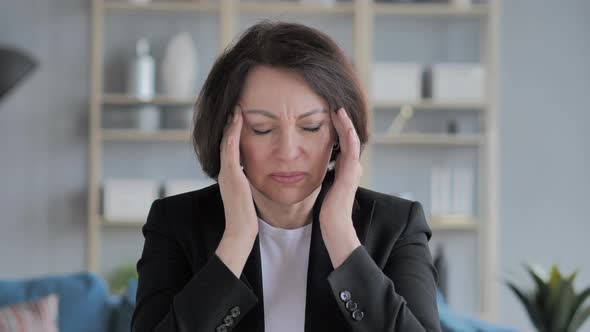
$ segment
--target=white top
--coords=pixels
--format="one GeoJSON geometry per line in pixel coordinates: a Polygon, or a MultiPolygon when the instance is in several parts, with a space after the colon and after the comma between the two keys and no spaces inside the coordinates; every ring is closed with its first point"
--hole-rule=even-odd
{"type": "Polygon", "coordinates": [[[265,332],[304,332],[307,276],[312,223],[297,229],[283,229],[274,227],[259,218],[259,237],[262,273],[265,332]]]}

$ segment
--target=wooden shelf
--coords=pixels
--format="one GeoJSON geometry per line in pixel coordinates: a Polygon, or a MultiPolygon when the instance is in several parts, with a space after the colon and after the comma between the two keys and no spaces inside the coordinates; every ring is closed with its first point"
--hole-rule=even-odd
{"type": "Polygon", "coordinates": [[[405,106],[408,106],[415,110],[455,110],[474,111],[478,112],[484,110],[486,107],[486,103],[468,102],[443,102],[421,101],[416,102],[373,102],[372,107],[376,110],[380,110],[399,109],[405,106]]]}
{"type": "Polygon", "coordinates": [[[104,1],[102,6],[105,11],[116,12],[191,12],[214,12],[219,11],[219,4],[212,2],[182,2],[178,1],[176,2],[172,1],[168,2],[153,2],[145,4],[137,4],[120,1],[104,1]]]}
{"type": "Polygon", "coordinates": [[[309,4],[280,2],[272,3],[260,3],[252,2],[250,3],[240,3],[239,8],[241,12],[248,13],[264,13],[268,14],[277,13],[313,14],[350,14],[354,13],[354,5],[351,3],[345,3],[333,5],[309,4]]]}
{"type": "MultiPolygon", "coordinates": [[[[473,218],[468,217],[440,216],[432,216],[428,218],[428,223],[432,230],[441,231],[476,231],[478,228],[473,218]]],[[[140,228],[145,224],[145,220],[108,220],[100,217],[101,225],[108,227],[133,228],[140,228]]]]}
{"type": "Polygon", "coordinates": [[[169,142],[167,141],[190,142],[191,133],[187,130],[163,130],[152,132],[147,132],[131,129],[103,129],[101,135],[103,140],[108,141],[162,141],[169,142]]]}
{"type": "Polygon", "coordinates": [[[428,223],[432,230],[437,230],[441,231],[448,230],[455,230],[474,231],[478,229],[477,224],[473,216],[458,215],[433,215],[428,218],[428,223]]]}
{"type": "Polygon", "coordinates": [[[391,135],[383,135],[376,135],[370,142],[374,144],[400,144],[431,145],[440,145],[473,146],[479,146],[483,141],[483,136],[479,135],[461,135],[439,134],[413,134],[391,135]]]}
{"type": "Polygon", "coordinates": [[[461,7],[449,4],[411,4],[389,3],[378,3],[373,3],[373,11],[375,15],[418,16],[455,16],[478,17],[488,16],[489,10],[488,6],[483,4],[474,4],[467,7],[461,7]]]}
{"type": "MultiPolygon", "coordinates": [[[[373,10],[376,15],[395,15],[418,16],[473,16],[475,17],[488,15],[488,5],[476,4],[464,8],[447,4],[408,4],[386,3],[373,3],[373,10]]],[[[116,12],[212,12],[220,11],[219,4],[212,2],[183,2],[179,1],[159,2],[153,2],[146,4],[136,4],[120,1],[104,1],[102,7],[105,11],[116,12]]],[[[277,3],[263,3],[251,2],[249,3],[239,3],[239,9],[243,12],[270,13],[286,13],[337,14],[350,13],[354,13],[354,3],[343,3],[332,5],[289,3],[275,2],[277,3]]]]}
{"type": "Polygon", "coordinates": [[[145,220],[109,220],[102,217],[98,217],[98,220],[100,220],[100,224],[104,226],[111,227],[132,228],[140,228],[145,224],[145,220]]]}
{"type": "Polygon", "coordinates": [[[112,105],[131,106],[136,105],[147,104],[165,106],[192,106],[196,101],[194,98],[182,99],[161,95],[150,99],[142,99],[135,96],[124,94],[104,94],[102,97],[102,105],[112,105]]]}
{"type": "MultiPolygon", "coordinates": [[[[436,216],[432,216],[428,219],[428,223],[432,230],[441,231],[475,231],[478,229],[476,224],[472,218],[459,219],[454,217],[436,216]]],[[[108,220],[101,217],[101,225],[108,227],[133,228],[141,228],[145,224],[145,220],[108,220]]]]}

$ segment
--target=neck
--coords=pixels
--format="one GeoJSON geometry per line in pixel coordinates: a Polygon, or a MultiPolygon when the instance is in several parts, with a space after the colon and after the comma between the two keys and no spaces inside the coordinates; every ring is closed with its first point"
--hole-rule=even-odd
{"type": "Polygon", "coordinates": [[[258,211],[259,217],[272,226],[277,228],[288,229],[293,229],[300,228],[312,222],[312,213],[313,207],[322,187],[320,186],[300,202],[293,204],[285,204],[276,202],[270,199],[262,193],[252,187],[252,195],[258,211]]]}

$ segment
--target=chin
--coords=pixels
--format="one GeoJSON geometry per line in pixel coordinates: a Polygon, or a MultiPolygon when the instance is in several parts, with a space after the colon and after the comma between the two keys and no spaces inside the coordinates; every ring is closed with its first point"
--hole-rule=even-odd
{"type": "Polygon", "coordinates": [[[260,193],[268,199],[280,204],[287,205],[291,205],[299,203],[309,196],[319,185],[315,186],[315,185],[311,183],[307,183],[297,186],[285,186],[280,184],[272,183],[273,182],[267,184],[261,188],[256,188],[260,193]]]}
{"type": "Polygon", "coordinates": [[[301,188],[282,188],[278,186],[262,193],[267,197],[267,198],[277,203],[287,205],[291,205],[296,204],[302,201],[307,197],[308,197],[309,193],[301,188]]]}

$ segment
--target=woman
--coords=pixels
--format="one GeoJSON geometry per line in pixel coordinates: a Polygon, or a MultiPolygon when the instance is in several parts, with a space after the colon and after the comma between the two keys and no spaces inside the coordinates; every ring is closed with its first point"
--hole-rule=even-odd
{"type": "Polygon", "coordinates": [[[132,331],[236,331],[261,332],[346,331],[367,332],[390,331],[440,331],[436,302],[436,276],[428,246],[431,233],[419,202],[410,201],[358,187],[362,171],[359,159],[362,148],[367,141],[367,109],[365,97],[351,65],[337,45],[325,34],[303,25],[264,21],[246,30],[236,43],[217,59],[202,89],[196,105],[193,143],[204,171],[219,183],[203,189],[158,200],[153,203],[143,230],[145,241],[142,255],[138,263],[139,283],[132,331]]]}

